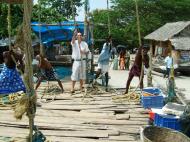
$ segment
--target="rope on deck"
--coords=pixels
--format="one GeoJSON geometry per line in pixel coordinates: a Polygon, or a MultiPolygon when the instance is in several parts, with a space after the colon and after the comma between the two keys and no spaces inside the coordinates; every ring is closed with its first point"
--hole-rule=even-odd
{"type": "Polygon", "coordinates": [[[11,93],[13,94],[6,95],[2,97],[0,97],[0,106],[3,107],[14,107],[19,100],[25,95],[27,94],[21,93],[11,93]]]}

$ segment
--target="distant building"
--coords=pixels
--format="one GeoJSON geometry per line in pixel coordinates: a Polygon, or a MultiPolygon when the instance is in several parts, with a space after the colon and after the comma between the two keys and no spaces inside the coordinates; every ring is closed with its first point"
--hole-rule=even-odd
{"type": "Polygon", "coordinates": [[[164,25],[158,29],[148,35],[144,37],[145,39],[150,41],[150,46],[152,46],[153,50],[153,56],[156,57],[160,55],[162,57],[168,56],[167,55],[167,53],[171,51],[172,51],[172,56],[174,60],[174,64],[177,64],[182,67],[182,66],[190,66],[190,21],[180,21],[178,22],[168,23],[164,25]]]}

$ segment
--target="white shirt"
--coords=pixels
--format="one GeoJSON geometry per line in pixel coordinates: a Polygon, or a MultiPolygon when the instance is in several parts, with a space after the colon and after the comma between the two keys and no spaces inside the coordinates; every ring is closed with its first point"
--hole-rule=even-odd
{"type": "Polygon", "coordinates": [[[165,58],[166,67],[169,68],[173,67],[172,66],[172,57],[168,56],[165,58]]]}
{"type": "MultiPolygon", "coordinates": [[[[71,41],[72,49],[72,59],[76,59],[75,60],[79,59],[83,58],[81,59],[86,58],[86,54],[81,54],[79,47],[78,40],[75,40],[75,41],[74,45],[71,41]]],[[[81,49],[81,51],[85,52],[85,53],[89,52],[88,44],[84,41],[81,41],[80,45],[81,49]]]]}

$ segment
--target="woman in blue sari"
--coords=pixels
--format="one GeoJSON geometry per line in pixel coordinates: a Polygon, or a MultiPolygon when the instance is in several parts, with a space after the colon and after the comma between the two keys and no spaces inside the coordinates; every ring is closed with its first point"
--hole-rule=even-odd
{"type": "Polygon", "coordinates": [[[24,67],[22,59],[22,55],[17,53],[15,53],[11,50],[9,51],[7,51],[3,52],[4,65],[2,70],[0,74],[0,96],[3,95],[14,93],[21,91],[24,91],[24,93],[26,89],[24,84],[19,73],[16,68],[16,66],[22,70],[22,73],[24,68],[24,67]],[[17,66],[16,64],[17,62],[17,66]]]}

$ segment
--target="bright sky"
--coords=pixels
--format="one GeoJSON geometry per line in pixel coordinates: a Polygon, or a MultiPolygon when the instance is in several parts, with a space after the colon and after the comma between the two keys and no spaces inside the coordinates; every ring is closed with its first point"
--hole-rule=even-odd
{"type": "MultiPolygon", "coordinates": [[[[92,11],[96,9],[106,9],[107,7],[107,0],[89,0],[90,6],[90,11],[92,11]]],[[[78,9],[78,15],[80,15],[76,17],[76,20],[81,21],[85,20],[84,19],[84,7],[80,7],[82,8],[78,9]]],[[[39,0],[34,0],[34,4],[35,3],[39,0]]],[[[85,0],[81,0],[83,1],[85,0]]]]}
{"type": "MultiPolygon", "coordinates": [[[[89,0],[90,6],[90,11],[92,11],[96,9],[106,9],[107,7],[107,0],[89,0]]],[[[77,19],[75,20],[83,21],[84,19],[84,9],[82,6],[78,11],[79,16],[75,18],[77,19]]]]}

